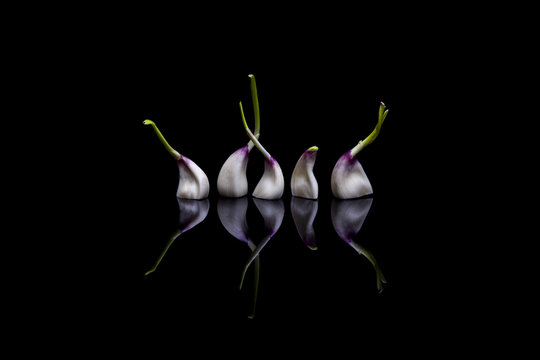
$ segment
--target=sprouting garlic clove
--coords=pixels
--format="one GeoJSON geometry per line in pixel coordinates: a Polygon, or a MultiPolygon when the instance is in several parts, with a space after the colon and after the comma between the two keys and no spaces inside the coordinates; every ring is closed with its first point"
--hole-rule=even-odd
{"type": "Polygon", "coordinates": [[[177,190],[177,198],[190,199],[198,200],[207,198],[209,194],[209,184],[208,177],[200,167],[188,158],[182,155],[170,146],[153,121],[147,119],[142,123],[145,125],[151,125],[161,143],[162,143],[170,155],[174,157],[177,163],[179,171],[179,184],[177,190]]]}
{"type": "Polygon", "coordinates": [[[348,151],[338,160],[332,172],[331,179],[331,188],[334,196],[339,199],[352,199],[372,194],[373,190],[370,182],[360,162],[348,151]]]}
{"type": "Polygon", "coordinates": [[[309,199],[318,199],[318,184],[313,172],[313,168],[315,163],[318,147],[314,146],[304,152],[299,159],[293,171],[291,179],[291,191],[293,196],[309,199]]]}
{"type": "Polygon", "coordinates": [[[357,154],[367,146],[373,142],[378,136],[383,123],[388,113],[385,104],[381,102],[379,110],[378,122],[375,128],[370,135],[360,142],[353,148],[339,158],[332,172],[331,179],[331,186],[333,194],[336,198],[343,199],[352,199],[372,194],[373,190],[364,170],[360,163],[356,158],[357,154]]]}
{"type": "Polygon", "coordinates": [[[222,196],[227,197],[233,197],[233,198],[245,196],[248,192],[248,185],[246,173],[250,150],[247,144],[230,155],[223,165],[218,175],[217,184],[218,193],[222,196]]]}
{"type": "Polygon", "coordinates": [[[198,200],[207,198],[209,194],[209,181],[207,176],[199,166],[183,155],[177,162],[179,170],[179,183],[176,196],[182,199],[191,199],[198,200]]]}
{"type": "Polygon", "coordinates": [[[274,200],[279,199],[282,197],[284,190],[284,179],[282,171],[278,163],[262,145],[257,138],[251,131],[247,125],[241,101],[239,104],[244,127],[248,136],[255,147],[262,153],[265,158],[265,169],[263,175],[259,181],[252,194],[254,197],[269,200],[274,200]]]}
{"type": "MultiPolygon", "coordinates": [[[[229,156],[223,165],[218,175],[217,184],[218,193],[222,196],[235,198],[247,195],[248,191],[248,184],[246,174],[247,166],[249,158],[249,154],[254,145],[251,140],[247,145],[237,150],[229,156]]],[[[253,104],[255,121],[255,130],[254,134],[257,139],[259,137],[260,129],[260,116],[259,107],[256,84],[254,75],[250,74],[251,92],[253,104]]]]}
{"type": "Polygon", "coordinates": [[[264,172],[261,178],[252,193],[253,197],[268,200],[274,200],[279,199],[282,197],[284,190],[284,177],[281,169],[279,165],[276,160],[271,157],[269,159],[265,157],[265,167],[264,172]]]}

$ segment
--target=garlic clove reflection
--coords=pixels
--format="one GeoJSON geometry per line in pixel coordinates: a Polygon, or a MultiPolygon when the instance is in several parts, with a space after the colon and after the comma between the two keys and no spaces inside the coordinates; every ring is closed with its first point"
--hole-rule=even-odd
{"type": "Polygon", "coordinates": [[[209,211],[210,203],[208,199],[198,200],[185,199],[177,198],[179,209],[179,227],[171,236],[152,268],[145,273],[145,276],[147,276],[155,271],[161,262],[170,247],[179,236],[200,223],[205,219],[209,211]]]}
{"type": "Polygon", "coordinates": [[[248,231],[247,217],[246,219],[248,204],[248,197],[242,197],[240,198],[219,198],[217,205],[217,210],[218,216],[224,228],[233,236],[237,239],[245,243],[249,243],[250,241],[248,231]]]}
{"type": "Polygon", "coordinates": [[[240,283],[240,289],[241,289],[247,270],[253,261],[258,258],[262,250],[279,229],[283,221],[285,210],[284,204],[282,199],[276,200],[266,200],[254,198],[253,201],[255,205],[263,217],[264,222],[265,236],[257,246],[256,248],[252,249],[252,252],[244,267],[240,283]]]}
{"type": "Polygon", "coordinates": [[[313,250],[317,250],[317,245],[315,239],[315,233],[313,223],[317,213],[318,207],[318,200],[305,199],[293,196],[290,204],[292,216],[297,230],[301,238],[309,249],[313,250]]]}
{"type": "Polygon", "coordinates": [[[372,253],[358,243],[354,241],[354,237],[359,233],[368,214],[372,204],[373,198],[366,198],[362,199],[351,199],[343,200],[333,199],[331,206],[331,217],[334,228],[339,237],[352,247],[356,251],[363,256],[370,262],[374,269],[376,274],[376,285],[379,292],[383,291],[383,285],[386,281],[377,261],[372,253]]]}

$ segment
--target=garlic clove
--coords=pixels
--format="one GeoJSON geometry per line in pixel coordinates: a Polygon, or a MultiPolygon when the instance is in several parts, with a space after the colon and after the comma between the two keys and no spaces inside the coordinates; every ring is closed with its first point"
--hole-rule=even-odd
{"type": "Polygon", "coordinates": [[[177,198],[200,200],[208,197],[209,193],[209,184],[208,177],[200,167],[188,158],[182,155],[170,146],[153,121],[147,119],[142,123],[145,125],[151,125],[161,143],[162,143],[171,156],[173,156],[177,162],[179,173],[179,184],[177,190],[177,198]]]}
{"type": "Polygon", "coordinates": [[[252,193],[253,197],[268,200],[274,200],[279,199],[282,197],[284,190],[284,177],[281,169],[278,163],[271,156],[269,159],[265,159],[265,167],[264,172],[261,178],[252,193]]]}
{"type": "MultiPolygon", "coordinates": [[[[241,197],[248,194],[248,184],[246,174],[247,166],[249,158],[249,154],[254,145],[254,143],[250,140],[248,144],[231,154],[222,166],[218,175],[217,186],[218,192],[221,196],[228,197],[241,197]]],[[[260,131],[260,116],[258,99],[255,79],[254,75],[250,74],[251,92],[253,104],[255,121],[255,131],[254,136],[258,139],[260,131]]]]}
{"type": "Polygon", "coordinates": [[[222,196],[235,198],[244,196],[248,194],[248,185],[246,173],[250,150],[248,144],[230,155],[223,165],[218,175],[217,185],[218,193],[222,196]]]}
{"type": "Polygon", "coordinates": [[[369,181],[363,168],[356,158],[357,154],[367,146],[373,142],[378,136],[383,123],[388,113],[385,104],[381,102],[379,110],[378,122],[374,130],[365,139],[361,141],[354,147],[339,158],[332,172],[331,179],[331,186],[333,194],[336,198],[343,199],[352,199],[372,194],[373,190],[369,181]]]}
{"type": "Polygon", "coordinates": [[[352,199],[372,194],[373,190],[370,182],[360,162],[348,151],[338,160],[332,172],[331,179],[331,188],[334,196],[339,199],[352,199]]]}
{"type": "Polygon", "coordinates": [[[291,191],[293,196],[309,199],[318,199],[318,184],[313,173],[313,169],[317,155],[318,147],[314,146],[304,152],[299,159],[293,171],[291,179],[291,191]]]}
{"type": "Polygon", "coordinates": [[[318,207],[318,200],[305,199],[293,196],[290,204],[292,216],[298,232],[302,240],[303,240],[307,247],[313,250],[317,250],[317,246],[315,240],[315,232],[313,227],[313,223],[317,213],[318,207]]]}
{"type": "Polygon", "coordinates": [[[179,170],[179,183],[176,196],[182,199],[189,199],[200,200],[208,197],[209,193],[209,181],[207,176],[201,168],[192,161],[183,155],[177,162],[179,170]]]}
{"type": "MultiPolygon", "coordinates": [[[[269,200],[281,199],[284,189],[284,179],[282,171],[278,163],[262,145],[259,141],[256,135],[252,133],[247,124],[242,106],[242,102],[239,103],[242,121],[247,134],[254,146],[262,153],[265,158],[265,169],[263,175],[252,193],[253,197],[269,200]]],[[[257,109],[256,115],[258,112],[258,107],[257,109]]]]}

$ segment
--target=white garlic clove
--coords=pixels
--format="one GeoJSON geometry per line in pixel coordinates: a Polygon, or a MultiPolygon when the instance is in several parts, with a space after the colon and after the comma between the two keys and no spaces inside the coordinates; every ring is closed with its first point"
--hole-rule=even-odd
{"type": "Polygon", "coordinates": [[[241,197],[248,194],[248,184],[246,174],[247,166],[249,158],[249,148],[247,144],[230,155],[223,165],[218,175],[217,184],[218,193],[222,196],[227,197],[241,197]]]}
{"type": "Polygon", "coordinates": [[[332,172],[331,179],[331,187],[333,195],[337,198],[342,199],[352,199],[372,194],[373,190],[370,182],[363,168],[358,160],[348,151],[338,160],[332,172]]]}
{"type": "Polygon", "coordinates": [[[354,147],[339,158],[332,172],[331,181],[331,186],[333,194],[336,198],[343,199],[352,199],[372,194],[373,190],[364,170],[356,158],[357,154],[377,138],[388,113],[385,104],[381,101],[379,109],[378,122],[374,129],[365,139],[361,141],[354,147]]]}
{"type": "Polygon", "coordinates": [[[179,183],[176,196],[182,199],[193,199],[198,200],[207,198],[209,194],[209,181],[207,176],[199,166],[183,155],[177,162],[179,170],[179,183]]]}
{"type": "MultiPolygon", "coordinates": [[[[249,158],[249,154],[254,145],[254,144],[251,140],[247,145],[239,149],[229,156],[229,157],[222,166],[218,176],[217,184],[218,192],[221,196],[234,198],[244,196],[248,194],[248,184],[246,174],[247,166],[249,158]]],[[[255,121],[255,131],[254,136],[258,139],[260,131],[260,116],[258,99],[255,78],[253,74],[249,75],[251,86],[251,90],[255,121]]]]}
{"type": "Polygon", "coordinates": [[[208,177],[200,167],[188,158],[182,155],[170,146],[153,121],[147,119],[142,123],[145,125],[150,125],[153,129],[161,143],[162,143],[171,156],[176,160],[179,171],[179,182],[177,190],[177,198],[200,200],[208,197],[209,191],[209,184],[208,177]]]}
{"type": "Polygon", "coordinates": [[[318,199],[318,184],[314,175],[313,170],[316,158],[318,147],[314,146],[306,150],[299,159],[293,171],[291,179],[291,191],[293,196],[309,199],[318,199]]]}
{"type": "Polygon", "coordinates": [[[268,158],[265,158],[265,169],[263,174],[260,180],[254,190],[252,194],[255,198],[258,198],[268,200],[274,200],[279,199],[282,197],[284,190],[284,177],[281,169],[278,163],[271,157],[268,158]]]}

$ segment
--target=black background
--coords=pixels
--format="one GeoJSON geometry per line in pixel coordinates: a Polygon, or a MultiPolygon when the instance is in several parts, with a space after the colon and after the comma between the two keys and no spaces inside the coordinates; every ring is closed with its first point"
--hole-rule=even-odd
{"type": "MultiPolygon", "coordinates": [[[[159,46],[143,50],[128,72],[123,67],[125,58],[108,66],[120,71],[107,92],[118,113],[109,115],[110,121],[123,123],[119,136],[128,141],[125,151],[110,154],[116,179],[111,179],[111,192],[123,197],[111,220],[125,229],[109,239],[117,252],[105,276],[115,278],[111,292],[122,299],[125,291],[130,295],[112,310],[122,312],[128,301],[132,315],[152,328],[181,322],[242,324],[248,328],[260,324],[300,325],[309,334],[311,325],[328,321],[340,327],[369,323],[376,329],[403,332],[418,321],[422,327],[440,326],[460,313],[457,307],[448,306],[449,299],[463,295],[455,290],[456,275],[461,273],[443,244],[450,240],[451,229],[438,228],[440,219],[431,196],[440,197],[437,180],[442,176],[432,157],[445,158],[444,150],[425,151],[432,141],[425,134],[435,135],[442,129],[432,123],[442,120],[426,116],[437,112],[433,83],[450,76],[436,71],[431,76],[420,62],[424,56],[440,56],[411,47],[396,47],[380,39],[364,48],[361,41],[343,44],[327,39],[305,41],[290,39],[285,45],[233,39],[218,46],[180,48],[159,46]],[[216,181],[219,169],[230,154],[248,141],[241,124],[238,102],[242,100],[250,125],[253,121],[248,74],[256,75],[261,113],[261,141],[282,167],[287,182],[283,199],[286,211],[282,226],[261,253],[261,273],[255,320],[246,319],[252,309],[252,283],[238,290],[242,267],[249,257],[250,249],[227,233],[218,219],[216,181]],[[378,295],[373,267],[335,234],[330,217],[330,173],[338,158],[373,130],[381,100],[390,111],[379,138],[358,156],[374,187],[373,206],[356,240],[374,253],[389,283],[378,295]],[[153,119],[174,148],[196,162],[207,174],[211,183],[210,211],[205,221],[176,239],[156,272],[145,278],[144,273],[152,266],[178,224],[178,208],[175,195],[179,171],[150,128],[141,124],[144,119],[153,119]],[[319,210],[314,224],[319,250],[311,251],[300,240],[290,213],[290,175],[302,151],[315,144],[319,149],[315,172],[320,188],[319,210]]],[[[251,193],[263,171],[263,157],[255,150],[250,157],[248,176],[251,193]]],[[[262,220],[250,198],[248,223],[255,240],[262,235],[262,220]]],[[[102,293],[106,305],[111,294],[102,293]]],[[[320,332],[308,336],[321,337],[320,332]]]]}
{"type": "MultiPolygon", "coordinates": [[[[49,61],[28,66],[37,84],[32,91],[51,94],[38,110],[59,116],[54,130],[67,135],[55,147],[76,157],[66,157],[67,174],[59,180],[63,191],[73,195],[62,222],[69,234],[67,243],[54,248],[60,261],[45,259],[47,270],[35,274],[43,300],[35,313],[43,329],[59,319],[70,341],[81,330],[97,326],[92,338],[82,340],[87,349],[106,342],[114,344],[127,334],[126,349],[171,342],[181,347],[196,339],[207,345],[226,338],[229,344],[255,339],[257,343],[280,344],[283,339],[320,348],[356,349],[375,340],[377,351],[394,350],[393,344],[404,350],[425,351],[428,343],[446,351],[480,343],[475,334],[501,321],[488,307],[493,297],[485,291],[496,277],[479,249],[492,239],[484,235],[477,216],[479,191],[484,185],[477,177],[485,152],[470,152],[472,120],[481,121],[480,86],[489,85],[479,55],[483,50],[482,33],[462,34],[459,29],[474,24],[474,17],[445,18],[437,11],[426,17],[383,7],[355,12],[270,12],[248,8],[245,18],[185,10],[169,14],[126,10],[84,19],[76,17],[49,33],[33,33],[33,51],[49,61]],[[279,230],[260,254],[261,272],[255,319],[247,319],[253,307],[250,270],[245,288],[238,288],[243,267],[251,251],[224,229],[217,215],[217,175],[225,159],[248,140],[241,123],[238,103],[242,100],[249,125],[253,120],[248,73],[256,75],[261,113],[261,142],[280,164],[285,177],[285,217],[279,230]],[[377,293],[374,270],[368,261],[337,236],[330,219],[330,174],[337,159],[373,130],[381,100],[390,111],[378,139],[358,155],[374,189],[372,208],[355,240],[374,254],[388,282],[382,293],[377,293]],[[196,162],[210,179],[210,211],[204,221],[181,236],[172,245],[155,273],[145,277],[178,225],[177,166],[150,129],[141,123],[146,119],[154,120],[173,148],[196,162]],[[301,241],[290,213],[290,175],[302,151],[313,145],[320,147],[314,171],[320,186],[319,209],[314,223],[318,251],[309,250],[301,241]]],[[[248,167],[250,194],[263,172],[263,156],[253,150],[248,167]]],[[[248,224],[255,240],[262,236],[262,220],[249,194],[248,224]]]]}

